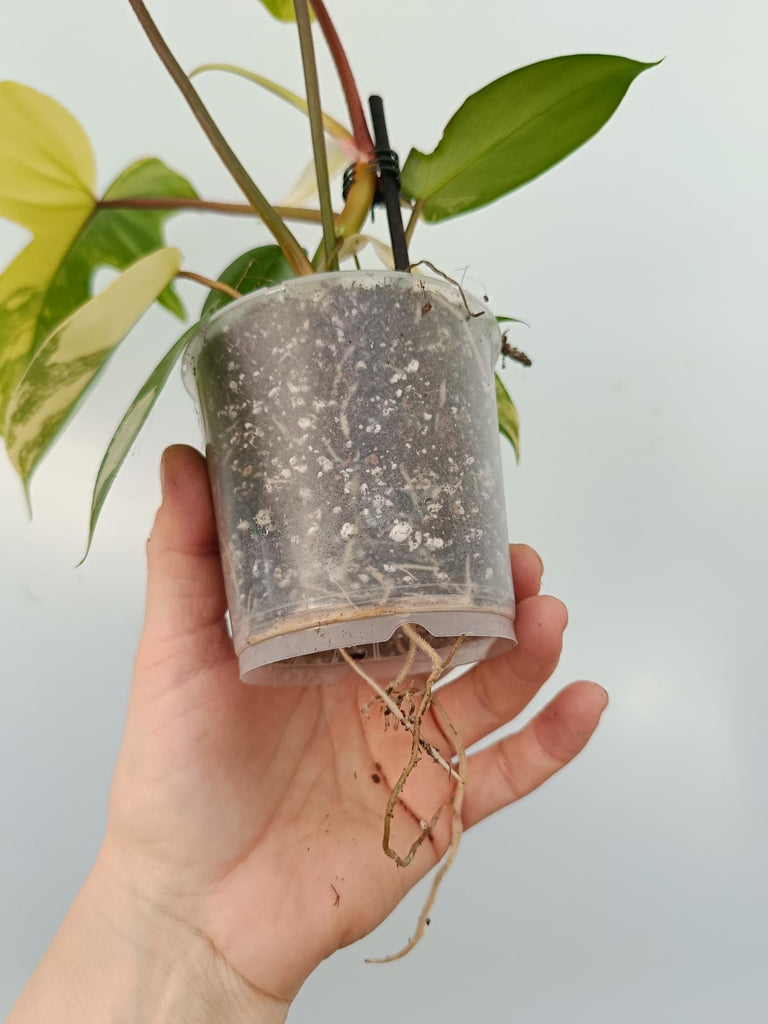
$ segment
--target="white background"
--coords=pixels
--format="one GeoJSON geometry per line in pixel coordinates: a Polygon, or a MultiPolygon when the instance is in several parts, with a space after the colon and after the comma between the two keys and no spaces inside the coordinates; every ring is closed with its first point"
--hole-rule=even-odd
{"type": "MultiPolygon", "coordinates": [[[[293,1022],[503,1019],[540,1022],[754,1024],[765,1020],[766,839],[765,512],[768,489],[768,356],[764,309],[767,223],[764,43],[768,16],[759,0],[538,0],[534,2],[429,0],[331,1],[363,90],[384,93],[394,146],[432,149],[447,118],[468,93],[516,66],[568,52],[606,52],[665,62],[636,81],[619,111],[598,138],[543,178],[477,214],[419,230],[412,254],[466,276],[467,287],[489,294],[496,309],[531,321],[514,338],[535,360],[531,371],[514,366],[505,375],[522,418],[523,464],[504,456],[511,537],[538,545],[546,562],[545,589],[565,599],[572,613],[563,660],[540,703],[573,677],[604,682],[613,699],[590,749],[542,791],[468,835],[418,952],[392,967],[365,966],[363,956],[391,952],[408,937],[425,891],[422,885],[374,935],[323,964],[299,995],[293,1022]]],[[[0,1012],[8,1012],[87,872],[100,840],[143,601],[143,546],[158,497],[157,464],[165,443],[200,441],[193,408],[177,379],[165,394],[108,500],[89,562],[75,571],[84,546],[90,490],[107,438],[151,367],[181,330],[159,309],[145,316],[34,480],[35,521],[28,525],[20,488],[5,459],[0,459],[2,683],[0,721],[0,1012]]],[[[137,156],[155,154],[190,176],[205,197],[239,198],[121,0],[3,2],[0,73],[53,94],[81,119],[98,153],[101,187],[137,156]]],[[[237,61],[300,89],[294,30],[272,21],[253,0],[157,0],[150,6],[186,68],[207,60],[237,61]]],[[[227,133],[265,190],[277,201],[309,156],[303,118],[244,82],[212,75],[200,85],[227,133]]],[[[237,252],[268,239],[252,221],[190,215],[173,219],[168,232],[194,270],[215,275],[237,252]]],[[[5,263],[24,241],[21,230],[1,224],[0,256],[5,263]]],[[[324,59],[325,106],[340,116],[344,109],[324,59]]],[[[192,284],[182,286],[193,315],[204,297],[192,284]]]]}

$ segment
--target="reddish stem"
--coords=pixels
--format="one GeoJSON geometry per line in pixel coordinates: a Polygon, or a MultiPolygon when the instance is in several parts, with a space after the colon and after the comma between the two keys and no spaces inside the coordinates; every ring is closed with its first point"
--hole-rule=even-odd
{"type": "Polygon", "coordinates": [[[361,155],[371,153],[375,148],[369,131],[362,104],[352,70],[342,44],[325,6],[324,0],[311,0],[311,5],[325,38],[335,64],[341,83],[350,116],[355,142],[361,155]]]}

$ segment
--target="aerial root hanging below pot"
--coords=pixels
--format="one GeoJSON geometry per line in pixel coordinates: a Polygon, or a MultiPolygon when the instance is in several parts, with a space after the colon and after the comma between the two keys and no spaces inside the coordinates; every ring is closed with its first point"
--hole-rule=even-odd
{"type": "Polygon", "coordinates": [[[414,948],[424,934],[441,883],[455,858],[462,835],[462,809],[466,780],[466,753],[459,733],[432,689],[448,668],[465,636],[460,636],[443,662],[434,647],[409,624],[399,627],[409,640],[409,647],[403,666],[395,679],[385,689],[375,680],[342,648],[339,652],[352,669],[374,690],[374,696],[361,710],[366,716],[371,705],[378,703],[382,706],[385,714],[394,716],[395,727],[400,723],[413,735],[409,759],[389,796],[385,813],[382,845],[384,852],[400,866],[405,868],[412,862],[421,844],[429,837],[446,807],[452,807],[451,837],[445,859],[435,876],[428,896],[420,914],[414,935],[400,951],[382,958],[366,958],[368,963],[386,963],[403,957],[414,948]],[[426,753],[456,781],[449,799],[439,807],[403,857],[390,844],[392,817],[406,782],[420,760],[422,752],[426,753]],[[444,758],[438,749],[421,735],[422,722],[431,709],[435,713],[445,734],[451,739],[458,764],[456,769],[444,758]],[[402,688],[411,670],[417,647],[427,655],[434,666],[426,679],[419,703],[414,700],[415,689],[402,688]]]}

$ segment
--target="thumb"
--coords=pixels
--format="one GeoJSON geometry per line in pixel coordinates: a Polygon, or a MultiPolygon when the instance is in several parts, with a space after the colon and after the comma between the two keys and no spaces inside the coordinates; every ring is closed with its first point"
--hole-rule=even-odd
{"type": "Polygon", "coordinates": [[[166,449],[161,463],[162,503],[157,513],[147,546],[148,572],[146,612],[141,648],[142,660],[156,663],[183,651],[185,665],[192,669],[211,663],[211,654],[223,648],[232,652],[225,624],[226,598],[220,561],[212,501],[205,460],[201,454],[188,446],[177,445],[166,449]]]}

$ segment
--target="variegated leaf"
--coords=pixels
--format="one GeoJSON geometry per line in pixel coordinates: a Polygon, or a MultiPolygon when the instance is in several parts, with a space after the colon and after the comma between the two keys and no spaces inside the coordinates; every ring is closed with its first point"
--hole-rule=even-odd
{"type": "Polygon", "coordinates": [[[343,260],[357,254],[370,245],[384,267],[390,270],[395,270],[394,257],[391,247],[371,235],[365,234],[355,234],[344,240],[339,253],[339,259],[343,260]]]}
{"type": "MultiPolygon", "coordinates": [[[[280,205],[289,206],[299,206],[317,195],[317,179],[314,161],[310,161],[289,193],[281,200],[280,205]]],[[[327,139],[326,146],[329,180],[332,181],[340,175],[349,164],[349,156],[331,139],[327,139]]]]}
{"type": "MultiPolygon", "coordinates": [[[[248,80],[280,98],[308,116],[308,105],[306,99],[266,77],[237,65],[222,63],[207,63],[197,67],[191,71],[189,77],[192,78],[204,72],[221,71],[248,80]]],[[[323,112],[322,117],[324,131],[329,137],[334,139],[350,160],[368,158],[368,153],[361,154],[356,147],[352,133],[329,115],[323,112]]]]}
{"type": "Polygon", "coordinates": [[[85,553],[79,564],[85,561],[91,546],[97,522],[105,500],[122,465],[151,411],[170,374],[192,336],[200,327],[196,324],[182,335],[157,365],[134,399],[110,441],[98,471],[92,498],[88,539],[85,553]]]}
{"type": "Polygon", "coordinates": [[[261,0],[262,3],[271,14],[279,20],[286,21],[295,21],[295,12],[293,0],[261,0]]]}
{"type": "Polygon", "coordinates": [[[33,236],[31,241],[0,277],[0,434],[10,394],[23,372],[35,343],[37,324],[43,310],[48,285],[76,236],[91,214],[95,203],[95,163],[91,146],[81,126],[63,106],[40,92],[15,82],[0,82],[0,215],[28,229],[33,236]]]}
{"type": "MultiPolygon", "coordinates": [[[[122,270],[142,256],[163,247],[162,227],[174,210],[101,206],[95,202],[93,154],[84,131],[65,108],[50,98],[15,82],[0,83],[0,214],[18,222],[33,232],[33,241],[0,276],[0,433],[5,433],[8,401],[35,352],[48,335],[91,296],[94,271],[105,264],[122,270]]],[[[115,203],[139,199],[196,198],[196,194],[189,182],[155,158],[141,159],[122,172],[105,193],[102,202],[115,203]]],[[[183,307],[170,285],[157,299],[178,316],[183,316],[183,307]]]]}
{"type": "Polygon", "coordinates": [[[27,488],[30,476],[39,461],[53,442],[80,399],[115,347],[179,271],[181,256],[176,248],[166,248],[146,256],[131,266],[94,298],[81,307],[54,330],[38,349],[11,397],[8,409],[6,443],[9,456],[27,488]]]}
{"type": "Polygon", "coordinates": [[[513,402],[498,374],[495,374],[495,382],[496,398],[500,433],[511,442],[518,463],[520,458],[519,417],[513,402]]]}

